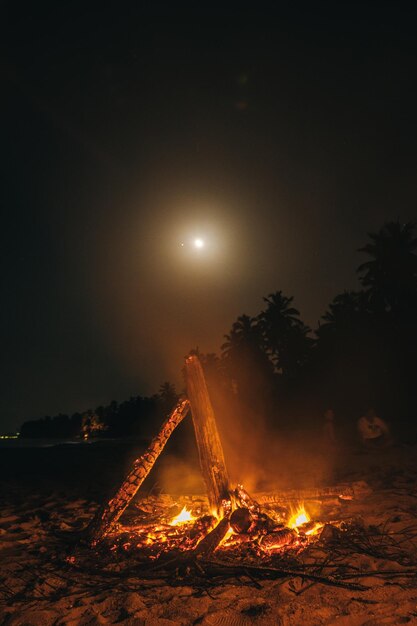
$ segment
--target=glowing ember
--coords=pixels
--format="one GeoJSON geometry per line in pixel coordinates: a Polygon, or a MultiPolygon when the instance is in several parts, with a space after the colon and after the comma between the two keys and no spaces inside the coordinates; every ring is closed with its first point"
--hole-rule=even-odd
{"type": "Polygon", "coordinates": [[[291,516],[287,524],[289,528],[295,529],[300,526],[310,521],[310,517],[303,506],[302,506],[291,516]]]}
{"type": "Polygon", "coordinates": [[[178,515],[168,522],[169,517],[163,517],[159,521],[146,522],[124,527],[125,531],[116,530],[108,536],[113,545],[110,549],[120,553],[136,549],[143,550],[149,559],[156,560],[173,550],[192,553],[198,551],[199,558],[208,557],[217,550],[230,556],[234,553],[241,558],[246,554],[262,558],[269,558],[293,550],[298,551],[305,549],[319,535],[325,524],[312,519],[303,504],[290,508],[286,508],[287,515],[277,518],[268,515],[268,511],[262,512],[259,507],[242,488],[243,498],[236,503],[230,503],[225,515],[221,518],[208,514],[200,507],[184,506],[178,515]],[[251,521],[249,528],[245,517],[241,517],[246,510],[251,521]],[[246,508],[246,504],[252,505],[252,509],[246,508]]]}
{"type": "Polygon", "coordinates": [[[232,527],[229,527],[229,528],[226,533],[222,540],[220,541],[219,546],[220,546],[228,542],[229,539],[234,535],[234,531],[232,527]]]}
{"type": "Polygon", "coordinates": [[[312,528],[308,530],[307,530],[305,534],[308,536],[316,534],[317,532],[323,528],[324,524],[317,522],[316,522],[312,528]]]}
{"type": "Polygon", "coordinates": [[[179,525],[193,521],[194,519],[191,512],[184,506],[180,513],[175,517],[171,520],[170,525],[174,526],[179,525]]]}

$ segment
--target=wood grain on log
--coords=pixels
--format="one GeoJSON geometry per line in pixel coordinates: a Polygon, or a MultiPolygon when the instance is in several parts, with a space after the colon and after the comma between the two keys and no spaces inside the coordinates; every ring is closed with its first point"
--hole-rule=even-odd
{"type": "Polygon", "coordinates": [[[199,456],[201,470],[206,487],[210,506],[217,514],[224,515],[224,504],[230,501],[229,488],[229,481],[221,442],[217,427],[213,408],[210,399],[202,367],[197,355],[191,355],[186,359],[185,366],[187,392],[190,404],[199,456]]]}
{"type": "Polygon", "coordinates": [[[151,470],[156,460],[162,451],[170,436],[174,430],[186,415],[189,410],[189,404],[188,399],[181,399],[167,419],[164,422],[158,434],[151,442],[146,452],[133,462],[133,466],[123,483],[114,496],[104,505],[99,510],[87,530],[87,535],[92,547],[101,541],[117,522],[139,489],[145,479],[151,470]]]}
{"type": "Polygon", "coordinates": [[[262,549],[271,552],[279,550],[284,546],[294,543],[297,537],[297,533],[292,529],[288,528],[284,528],[275,532],[270,533],[261,537],[260,542],[259,542],[262,549]]]}
{"type": "Polygon", "coordinates": [[[275,492],[261,493],[254,494],[254,498],[261,505],[286,502],[291,501],[296,501],[300,502],[311,499],[318,500],[329,498],[336,497],[346,500],[359,499],[365,497],[371,493],[372,489],[362,481],[349,484],[342,484],[334,486],[302,489],[287,489],[275,492]]]}

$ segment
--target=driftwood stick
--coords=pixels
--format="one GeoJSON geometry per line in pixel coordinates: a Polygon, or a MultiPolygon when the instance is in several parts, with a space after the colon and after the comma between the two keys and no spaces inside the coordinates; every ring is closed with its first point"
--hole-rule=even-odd
{"type": "Polygon", "coordinates": [[[188,399],[181,399],[167,419],[164,422],[158,434],[151,442],[148,448],[144,454],[134,461],[133,467],[120,487],[115,494],[105,505],[101,506],[88,528],[87,533],[88,539],[92,546],[94,546],[101,541],[117,522],[137,492],[154,465],[156,460],[162,451],[169,438],[174,430],[186,415],[189,409],[189,404],[188,399]]]}
{"type": "Polygon", "coordinates": [[[202,367],[197,355],[190,355],[185,361],[185,370],[188,396],[190,404],[199,456],[201,470],[206,487],[210,508],[222,516],[229,511],[227,509],[230,502],[229,487],[229,481],[221,442],[216,423],[214,412],[209,395],[202,367]]]}
{"type": "Polygon", "coordinates": [[[224,574],[229,573],[229,575],[247,570],[254,575],[270,574],[271,576],[282,577],[299,577],[319,583],[355,590],[362,591],[369,589],[371,587],[358,583],[350,583],[336,578],[317,575],[307,572],[284,568],[277,568],[266,566],[258,566],[251,563],[247,563],[243,562],[238,565],[225,561],[209,559],[201,562],[203,566],[211,566],[219,569],[220,574],[223,568],[224,574]]]}

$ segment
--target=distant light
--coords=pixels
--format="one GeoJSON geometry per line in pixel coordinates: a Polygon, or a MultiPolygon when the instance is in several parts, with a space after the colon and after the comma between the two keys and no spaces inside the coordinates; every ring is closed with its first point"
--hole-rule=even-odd
{"type": "Polygon", "coordinates": [[[195,247],[200,249],[204,247],[204,240],[203,240],[200,238],[196,238],[194,241],[194,245],[195,247]]]}

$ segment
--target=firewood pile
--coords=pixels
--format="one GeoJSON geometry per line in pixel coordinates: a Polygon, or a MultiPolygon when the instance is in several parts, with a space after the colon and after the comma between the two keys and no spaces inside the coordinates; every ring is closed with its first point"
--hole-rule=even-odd
{"type": "MultiPolygon", "coordinates": [[[[229,519],[209,520],[210,515],[205,513],[209,501],[203,497],[183,497],[179,503],[168,496],[152,496],[138,502],[124,517],[124,525],[114,529],[93,549],[80,545],[67,556],[67,564],[81,575],[104,582],[129,580],[134,585],[151,584],[189,585],[201,590],[207,590],[231,579],[258,587],[264,580],[274,580],[289,584],[289,590],[298,596],[313,585],[319,584],[359,591],[369,590],[369,579],[400,580],[402,585],[414,585],[417,577],[417,555],[412,547],[417,538],[417,524],[397,533],[388,527],[365,525],[360,518],[349,516],[350,499],[335,505],[331,496],[323,496],[320,507],[322,514],[321,522],[303,520],[309,509],[317,509],[319,495],[315,492],[314,499],[307,500],[304,509],[296,511],[300,524],[292,528],[284,523],[278,523],[271,529],[246,527],[250,520],[243,507],[234,509],[229,519]],[[184,503],[180,513],[168,519],[184,503]],[[338,519],[334,519],[334,513],[338,513],[338,519]]],[[[291,525],[298,521],[290,518],[286,522],[291,525]]]]}
{"type": "MultiPolygon", "coordinates": [[[[346,522],[346,512],[343,517],[344,522],[340,521],[341,508],[347,510],[339,496],[318,495],[317,491],[304,492],[304,504],[300,506],[298,500],[292,500],[289,494],[285,507],[281,502],[286,493],[275,496],[268,494],[269,502],[261,505],[258,500],[249,496],[242,486],[238,485],[231,495],[233,499],[232,512],[220,519],[211,513],[207,498],[203,496],[182,497],[175,500],[168,495],[152,496],[137,502],[122,516],[123,523],[108,532],[99,545],[115,552],[131,552],[139,550],[142,555],[154,561],[164,556],[184,552],[203,558],[213,553],[234,556],[252,555],[253,559],[261,559],[289,548],[300,551],[317,539],[322,533],[329,534],[328,527],[341,528],[346,522]],[[314,515],[320,510],[320,522],[314,515]]],[[[353,488],[335,487],[345,493],[353,493],[353,488]]],[[[256,495],[259,500],[267,498],[263,494],[256,495]]]]}

